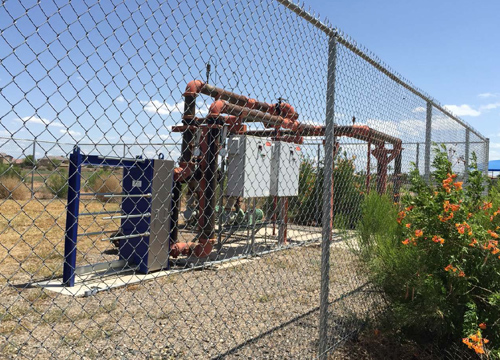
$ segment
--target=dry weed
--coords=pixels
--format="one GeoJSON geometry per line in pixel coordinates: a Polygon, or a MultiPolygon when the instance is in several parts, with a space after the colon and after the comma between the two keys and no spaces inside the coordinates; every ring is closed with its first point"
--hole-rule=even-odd
{"type": "Polygon", "coordinates": [[[25,200],[30,197],[30,192],[27,186],[23,182],[23,181],[17,178],[13,177],[2,177],[0,180],[0,198],[3,199],[21,200],[25,200]]]}
{"type": "MultiPolygon", "coordinates": [[[[98,193],[122,193],[122,188],[119,180],[115,175],[111,175],[104,178],[98,177],[95,181],[92,187],[92,191],[98,193]]],[[[96,198],[103,202],[110,201],[110,199],[101,195],[96,198]]]]}

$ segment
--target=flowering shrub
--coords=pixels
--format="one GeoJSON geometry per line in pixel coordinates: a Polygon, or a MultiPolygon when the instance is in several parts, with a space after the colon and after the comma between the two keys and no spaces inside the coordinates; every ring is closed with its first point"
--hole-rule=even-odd
{"type": "MultiPolygon", "coordinates": [[[[480,354],[500,355],[500,248],[498,243],[500,219],[500,198],[484,194],[486,178],[477,170],[476,157],[472,156],[472,166],[465,185],[452,170],[452,164],[445,147],[435,149],[434,169],[430,186],[425,182],[416,169],[411,172],[409,192],[403,196],[401,205],[393,205],[397,214],[394,227],[389,223],[382,234],[373,232],[371,241],[361,241],[363,257],[369,264],[374,279],[384,290],[393,304],[397,325],[404,334],[440,340],[446,343],[460,339],[464,345],[480,354]],[[391,233],[387,234],[387,228],[394,229],[391,233]]],[[[363,208],[363,216],[370,214],[363,208]]]]}

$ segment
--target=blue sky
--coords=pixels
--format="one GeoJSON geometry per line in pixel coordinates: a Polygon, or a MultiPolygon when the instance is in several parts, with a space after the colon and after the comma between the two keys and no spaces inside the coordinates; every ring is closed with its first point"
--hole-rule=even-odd
{"type": "Polygon", "coordinates": [[[467,1],[463,0],[441,0],[399,1],[395,0],[373,1],[366,0],[334,1],[308,0],[307,5],[373,52],[391,67],[453,111],[490,139],[490,159],[500,159],[500,0],[467,1]]]}
{"type": "MultiPolygon", "coordinates": [[[[150,0],[106,0],[85,2],[12,0],[0,6],[0,136],[57,141],[59,145],[45,145],[38,155],[68,153],[73,143],[179,143],[179,134],[170,132],[170,127],[180,122],[183,89],[188,80],[205,77],[205,62],[212,61],[211,83],[264,101],[273,102],[280,96],[287,98],[301,114],[301,121],[321,124],[324,120],[326,80],[326,36],[300,20],[275,1],[255,1],[215,0],[211,2],[150,0]]],[[[498,45],[500,1],[467,2],[463,1],[421,1],[417,3],[404,1],[329,1],[309,0],[306,4],[374,53],[392,68],[445,105],[491,139],[491,159],[500,158],[500,73],[498,69],[500,50],[498,45]]],[[[419,99],[412,98],[405,104],[398,103],[396,99],[410,97],[346,51],[340,51],[338,121],[348,123],[353,115],[361,122],[399,136],[405,141],[423,141],[425,113],[419,99]]],[[[463,130],[453,129],[454,123],[441,118],[442,124],[436,127],[436,139],[444,138],[447,131],[458,140],[464,137],[463,130]]],[[[17,156],[31,153],[27,143],[0,143],[0,150],[10,152],[17,156]]],[[[129,148],[129,155],[144,154],[152,157],[159,148],[148,146],[129,148]]],[[[99,152],[122,156],[123,148],[100,146],[99,152]]],[[[161,147],[166,156],[176,159],[178,147],[161,147]]],[[[204,113],[211,100],[199,97],[199,107],[204,113]]],[[[405,153],[411,161],[415,156],[415,149],[407,147],[405,153]]],[[[91,152],[98,150],[90,146],[84,151],[91,152]]]]}

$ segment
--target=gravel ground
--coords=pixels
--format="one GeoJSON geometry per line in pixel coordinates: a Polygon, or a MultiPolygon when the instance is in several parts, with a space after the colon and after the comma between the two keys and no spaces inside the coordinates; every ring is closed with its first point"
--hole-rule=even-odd
{"type": "MultiPolygon", "coordinates": [[[[315,357],[318,345],[320,266],[320,246],[309,246],[269,254],[250,261],[234,262],[229,266],[180,273],[83,298],[68,297],[39,289],[4,288],[1,294],[0,319],[0,354],[5,358],[93,358],[207,359],[214,358],[241,359],[303,359],[315,357]]],[[[343,245],[332,245],[330,325],[332,346],[351,335],[354,329],[381,305],[380,296],[365,285],[366,280],[360,275],[358,261],[343,245]]]]}

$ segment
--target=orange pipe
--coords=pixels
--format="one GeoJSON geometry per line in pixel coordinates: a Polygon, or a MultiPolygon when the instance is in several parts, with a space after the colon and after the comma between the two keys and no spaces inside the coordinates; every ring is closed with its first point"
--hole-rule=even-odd
{"type": "Polygon", "coordinates": [[[273,115],[269,112],[266,113],[258,110],[252,109],[220,100],[216,100],[210,107],[208,117],[218,117],[223,113],[239,117],[247,121],[255,121],[262,122],[265,126],[288,129],[298,133],[304,132],[313,133],[318,133],[323,131],[323,127],[305,124],[300,123],[291,119],[282,117],[282,116],[273,115]]]}
{"type": "Polygon", "coordinates": [[[183,94],[184,97],[192,97],[196,98],[200,93],[210,96],[217,100],[225,100],[232,104],[242,106],[251,109],[256,110],[278,116],[286,117],[294,121],[298,119],[299,115],[295,110],[293,106],[287,103],[283,102],[279,105],[279,109],[273,104],[258,101],[254,99],[219,88],[206,83],[200,80],[192,80],[187,84],[185,92],[183,94]]]}

